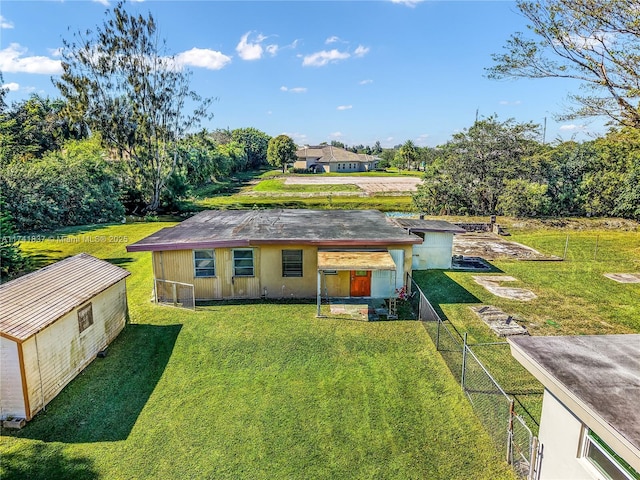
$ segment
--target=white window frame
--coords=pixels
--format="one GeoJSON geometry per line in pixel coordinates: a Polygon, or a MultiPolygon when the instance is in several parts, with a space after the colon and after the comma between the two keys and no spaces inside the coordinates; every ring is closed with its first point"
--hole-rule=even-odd
{"type": "Polygon", "coordinates": [[[254,249],[250,248],[241,248],[232,250],[233,274],[234,277],[255,277],[255,260],[254,249]],[[245,266],[237,266],[237,260],[248,260],[245,258],[236,259],[236,252],[247,252],[251,252],[251,267],[245,266]],[[239,268],[244,269],[251,268],[251,274],[238,274],[237,271],[239,268]]]}
{"type": "MultiPolygon", "coordinates": [[[[608,460],[613,467],[617,469],[622,476],[629,480],[637,480],[640,476],[637,475],[640,472],[636,472],[636,477],[630,472],[627,467],[621,464],[619,460],[617,459],[595,439],[589,435],[591,431],[588,427],[584,426],[583,429],[583,433],[581,451],[581,456],[583,461],[596,476],[595,478],[602,478],[609,479],[611,478],[597,462],[589,456],[589,448],[591,445],[608,460]]],[[[601,439],[598,440],[606,445],[606,443],[601,439]]],[[[612,448],[607,445],[610,450],[612,448]]]]}
{"type": "Polygon", "coordinates": [[[215,249],[198,249],[193,251],[194,276],[194,278],[211,278],[216,277],[216,260],[215,249]],[[212,252],[213,267],[198,267],[198,260],[209,260],[207,259],[196,259],[196,252],[203,252],[201,251],[212,252]],[[204,270],[209,270],[212,268],[213,270],[213,274],[199,275],[198,276],[198,272],[204,270]]]}

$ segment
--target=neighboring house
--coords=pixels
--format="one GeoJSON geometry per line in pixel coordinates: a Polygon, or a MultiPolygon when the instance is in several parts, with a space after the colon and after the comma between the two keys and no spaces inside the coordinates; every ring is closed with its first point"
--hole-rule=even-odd
{"type": "Polygon", "coordinates": [[[193,284],[196,300],[209,300],[239,298],[311,298],[326,295],[332,297],[367,297],[390,298],[404,285],[406,273],[411,272],[412,247],[423,240],[406,231],[378,210],[274,210],[204,211],[173,227],[164,229],[127,247],[128,252],[152,251],[154,279],[193,284]]]}
{"type": "Polygon", "coordinates": [[[376,169],[381,158],[365,154],[359,154],[351,152],[342,148],[326,145],[319,146],[306,146],[297,150],[296,155],[298,159],[294,164],[295,169],[303,169],[315,172],[335,172],[339,173],[358,172],[364,172],[376,169]]]}
{"type": "Polygon", "coordinates": [[[467,232],[463,229],[445,221],[437,220],[396,218],[396,222],[411,233],[415,234],[423,239],[422,243],[413,246],[413,253],[412,270],[440,269],[450,269],[452,265],[453,247],[453,238],[454,234],[461,234],[467,232]]]}
{"type": "Polygon", "coordinates": [[[124,326],[127,316],[126,278],[130,272],[84,253],[53,264],[0,286],[0,379],[0,418],[17,417],[29,420],[47,404],[117,336],[124,326]]]}
{"type": "Polygon", "coordinates": [[[508,338],[513,356],[543,384],[544,392],[539,434],[539,440],[542,447],[539,479],[638,479],[640,470],[640,335],[596,335],[598,336],[513,337],[508,338]]]}

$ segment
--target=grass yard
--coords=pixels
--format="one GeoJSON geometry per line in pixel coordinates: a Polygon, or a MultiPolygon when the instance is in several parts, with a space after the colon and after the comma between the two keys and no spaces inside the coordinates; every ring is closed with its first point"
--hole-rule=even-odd
{"type": "Polygon", "coordinates": [[[341,192],[361,193],[362,191],[358,186],[349,184],[345,185],[309,185],[285,184],[285,178],[275,178],[263,180],[252,188],[253,192],[268,193],[325,193],[329,192],[332,194],[343,193],[341,192]]]}
{"type": "Polygon", "coordinates": [[[184,478],[249,479],[338,478],[423,479],[514,479],[500,452],[496,452],[456,382],[419,321],[365,322],[315,318],[314,303],[221,302],[192,312],[150,304],[152,271],[149,253],[127,253],[124,247],[170,223],[140,223],[124,225],[72,229],[46,240],[24,243],[24,249],[36,255],[40,265],[83,251],[114,262],[133,272],[127,281],[131,322],[110,347],[106,358],[96,360],[25,428],[15,434],[3,430],[0,445],[0,479],[132,479],[184,478]]]}
{"type": "MultiPolygon", "coordinates": [[[[512,315],[534,335],[572,335],[640,333],[640,284],[621,284],[604,277],[602,273],[636,273],[640,271],[640,232],[631,230],[627,231],[586,228],[582,230],[540,228],[535,230],[511,229],[513,240],[532,247],[546,254],[563,256],[568,234],[567,260],[560,262],[491,261],[495,271],[490,275],[505,274],[517,278],[519,282],[510,282],[509,286],[525,288],[533,291],[539,298],[526,302],[506,299],[493,295],[471,278],[482,273],[443,271],[415,272],[413,276],[439,312],[455,326],[460,333],[468,332],[470,344],[502,341],[468,308],[473,305],[493,305],[512,315]]],[[[510,393],[514,393],[525,409],[539,421],[541,402],[542,386],[512,358],[508,346],[477,347],[473,349],[502,386],[510,393]]]]}

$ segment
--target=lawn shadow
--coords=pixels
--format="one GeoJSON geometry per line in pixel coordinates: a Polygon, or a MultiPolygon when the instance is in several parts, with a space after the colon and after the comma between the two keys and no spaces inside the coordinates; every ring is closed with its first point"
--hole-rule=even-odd
{"type": "Polygon", "coordinates": [[[114,265],[118,266],[123,267],[133,262],[135,258],[131,257],[117,257],[115,258],[105,258],[104,260],[114,265]]]}
{"type": "Polygon", "coordinates": [[[483,302],[447,275],[447,271],[442,270],[413,271],[413,278],[429,301],[442,320],[449,320],[442,309],[442,305],[449,304],[477,304],[483,302]]]}
{"type": "Polygon", "coordinates": [[[38,442],[22,445],[19,449],[9,452],[3,452],[0,473],[1,480],[49,480],[54,478],[63,479],[86,480],[94,480],[100,477],[90,458],[67,454],[64,450],[64,445],[38,442]]]}
{"type": "Polygon", "coordinates": [[[150,325],[128,324],[120,335],[108,348],[106,357],[96,359],[82,372],[41,412],[21,430],[12,435],[18,437],[52,442],[75,443],[125,441],[167,366],[182,325],[150,325]]]}

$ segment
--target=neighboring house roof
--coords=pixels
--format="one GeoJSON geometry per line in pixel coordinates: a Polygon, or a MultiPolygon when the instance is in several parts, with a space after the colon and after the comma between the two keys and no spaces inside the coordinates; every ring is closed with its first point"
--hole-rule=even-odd
{"type": "Polygon", "coordinates": [[[640,334],[620,335],[566,336],[540,337],[511,337],[507,340],[511,345],[512,353],[541,383],[575,415],[636,469],[640,471],[640,416],[638,412],[638,401],[640,397],[640,334]]]}
{"type": "Polygon", "coordinates": [[[467,233],[464,229],[446,221],[440,220],[415,219],[401,218],[396,218],[395,221],[402,227],[412,232],[434,232],[458,234],[467,233]]]}
{"type": "Polygon", "coordinates": [[[129,275],[128,271],[85,253],[81,253],[50,265],[41,269],[0,285],[0,304],[3,308],[0,312],[0,335],[19,342],[23,342],[63,316],[129,275]]]}
{"type": "Polygon", "coordinates": [[[225,247],[238,247],[265,244],[305,244],[329,247],[338,246],[368,247],[395,244],[414,244],[421,243],[421,239],[401,228],[382,213],[375,210],[317,210],[295,209],[272,209],[268,210],[232,210],[204,211],[173,227],[163,229],[127,247],[127,251],[154,251],[225,247]]]}
{"type": "Polygon", "coordinates": [[[317,163],[344,162],[369,162],[381,160],[380,158],[375,156],[355,153],[341,148],[328,145],[324,145],[322,146],[306,146],[297,150],[296,154],[299,159],[315,159],[317,163]]]}

